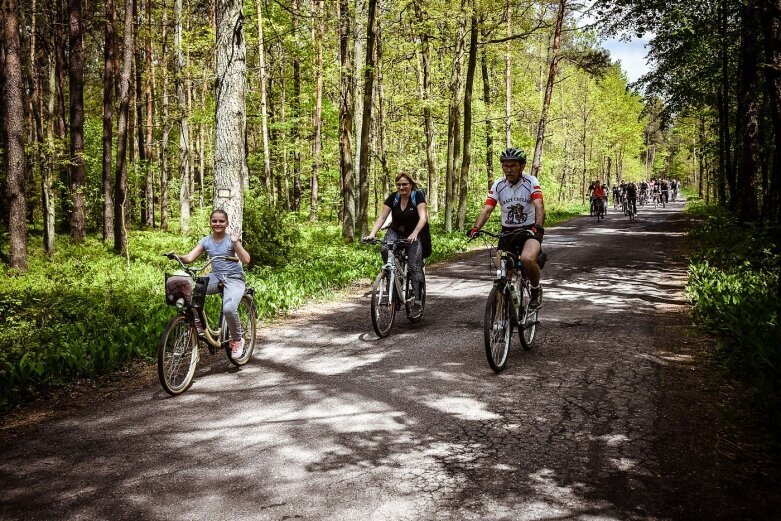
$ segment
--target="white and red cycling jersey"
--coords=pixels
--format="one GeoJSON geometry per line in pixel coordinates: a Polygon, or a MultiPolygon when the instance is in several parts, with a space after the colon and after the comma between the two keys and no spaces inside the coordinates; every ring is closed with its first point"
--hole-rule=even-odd
{"type": "Polygon", "coordinates": [[[500,205],[502,215],[501,221],[502,227],[509,228],[535,225],[536,211],[532,201],[543,197],[539,182],[536,177],[530,175],[522,174],[517,183],[511,186],[504,176],[493,183],[489,190],[485,204],[493,206],[500,205]]]}

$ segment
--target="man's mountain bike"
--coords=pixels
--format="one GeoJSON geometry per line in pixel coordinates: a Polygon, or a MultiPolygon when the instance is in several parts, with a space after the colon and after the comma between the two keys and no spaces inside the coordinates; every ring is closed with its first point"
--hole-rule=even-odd
{"type": "MultiPolygon", "coordinates": [[[[255,289],[247,287],[238,307],[238,314],[245,342],[242,354],[236,358],[231,358],[230,339],[226,322],[221,311],[215,328],[211,327],[204,306],[209,277],[199,275],[205,273],[213,261],[218,259],[239,262],[237,257],[214,257],[201,267],[187,267],[177,255],[165,255],[178,262],[181,268],[174,273],[166,276],[166,302],[177,308],[178,312],[168,323],[161,337],[157,352],[158,374],[163,390],[172,395],[181,394],[190,386],[200,357],[198,351],[199,341],[204,342],[212,355],[219,349],[224,349],[228,360],[237,366],[242,366],[250,360],[256,343],[257,323],[257,311],[254,298],[255,289]]],[[[220,293],[223,286],[219,283],[220,293]]]]}
{"type": "MultiPolygon", "coordinates": [[[[505,368],[513,331],[517,328],[521,345],[525,351],[531,349],[536,336],[537,327],[539,323],[539,308],[531,308],[529,304],[531,297],[531,286],[519,257],[514,253],[502,250],[495,278],[486,303],[483,326],[485,350],[489,365],[497,374],[505,368]]],[[[475,236],[485,235],[497,239],[523,234],[533,238],[533,232],[523,229],[512,232],[504,232],[497,234],[482,230],[478,231],[475,236]]],[[[496,267],[494,251],[495,247],[490,243],[488,249],[492,262],[492,267],[496,267]]],[[[538,257],[538,264],[542,269],[548,256],[542,251],[538,257]]]]}

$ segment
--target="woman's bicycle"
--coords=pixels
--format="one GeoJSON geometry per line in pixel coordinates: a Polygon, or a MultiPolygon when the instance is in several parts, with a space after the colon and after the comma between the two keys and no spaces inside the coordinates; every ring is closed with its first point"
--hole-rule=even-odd
{"type": "MultiPolygon", "coordinates": [[[[502,249],[499,266],[496,270],[496,277],[486,303],[483,326],[485,349],[489,365],[497,374],[505,368],[514,327],[518,329],[520,342],[524,350],[530,350],[536,337],[536,331],[539,324],[539,308],[530,308],[529,303],[531,299],[531,286],[522,264],[518,256],[502,249]]],[[[482,230],[478,231],[475,236],[486,235],[496,239],[524,234],[533,238],[534,234],[529,230],[522,230],[495,234],[482,230]]],[[[538,257],[538,264],[542,269],[548,256],[542,251],[538,257]]],[[[495,248],[491,244],[488,249],[490,254],[495,248]]],[[[491,254],[493,267],[495,257],[491,254]]]]}
{"type": "Polygon", "coordinates": [[[238,314],[245,342],[243,354],[232,359],[227,324],[221,311],[215,328],[211,327],[204,306],[209,277],[201,276],[211,265],[214,260],[221,259],[236,262],[240,260],[235,257],[214,257],[201,267],[186,266],[176,254],[166,254],[169,259],[176,260],[182,268],[175,273],[166,275],[166,302],[178,309],[177,315],[170,320],[165,328],[160,341],[157,354],[158,374],[163,390],[172,395],[178,395],[185,391],[191,384],[199,358],[198,349],[199,341],[204,341],[211,355],[220,349],[224,349],[227,357],[235,366],[242,366],[250,360],[256,343],[257,313],[254,297],[255,289],[247,287],[238,307],[238,314]]]}
{"type": "MultiPolygon", "coordinates": [[[[388,244],[388,257],[380,272],[375,279],[372,287],[371,314],[373,328],[379,337],[388,337],[394,323],[396,312],[404,305],[407,317],[412,323],[419,322],[425,309],[426,293],[425,271],[421,272],[420,291],[419,297],[421,304],[419,308],[414,307],[415,295],[412,278],[408,268],[407,243],[405,239],[398,239],[388,244]]],[[[365,244],[374,244],[381,242],[377,239],[363,240],[365,244]]]]}
{"type": "Polygon", "coordinates": [[[629,218],[630,222],[634,222],[636,215],[636,209],[635,205],[631,199],[627,198],[624,208],[624,212],[629,218]]]}

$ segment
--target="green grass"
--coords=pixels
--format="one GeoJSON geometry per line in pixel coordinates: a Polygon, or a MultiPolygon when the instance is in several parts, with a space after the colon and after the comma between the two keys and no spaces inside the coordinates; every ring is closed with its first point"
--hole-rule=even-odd
{"type": "Polygon", "coordinates": [[[746,225],[738,223],[734,216],[721,207],[704,205],[701,200],[691,197],[686,212],[702,221],[691,233],[698,251],[690,263],[687,291],[693,304],[697,323],[718,337],[717,355],[734,373],[748,382],[754,391],[757,402],[768,416],[772,430],[777,439],[781,442],[781,328],[779,324],[781,313],[781,296],[779,282],[781,267],[781,230],[778,225],[746,225]]]}

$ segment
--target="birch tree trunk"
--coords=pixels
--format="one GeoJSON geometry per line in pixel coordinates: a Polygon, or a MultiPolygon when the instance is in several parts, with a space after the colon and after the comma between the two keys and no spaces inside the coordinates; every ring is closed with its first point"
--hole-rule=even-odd
{"type": "Polygon", "coordinates": [[[113,217],[114,210],[113,205],[113,175],[112,166],[113,132],[114,100],[113,96],[115,80],[114,62],[116,10],[113,0],[106,0],[105,6],[104,53],[103,94],[103,132],[102,143],[103,147],[102,168],[103,216],[103,242],[113,241],[114,226],[113,217]]]}
{"type": "Polygon", "coordinates": [[[350,39],[352,35],[351,18],[348,0],[339,0],[340,72],[340,115],[339,124],[340,136],[339,145],[340,157],[342,221],[342,237],[351,242],[355,236],[355,209],[354,172],[352,142],[353,137],[354,83],[354,78],[352,48],[350,39]]]}
{"type": "Polygon", "coordinates": [[[242,0],[217,0],[216,5],[217,40],[216,51],[216,110],[215,165],[214,178],[215,188],[213,208],[223,209],[228,215],[231,230],[241,229],[243,222],[243,180],[247,174],[246,153],[246,107],[245,103],[246,81],[246,45],[243,33],[242,0]]]}
{"type": "Polygon", "coordinates": [[[369,139],[372,114],[372,98],[374,78],[374,49],[375,37],[374,28],[376,8],[376,0],[368,0],[368,12],[366,32],[367,36],[365,66],[364,70],[363,113],[361,125],[361,139],[359,159],[360,166],[358,179],[359,183],[359,206],[357,226],[360,231],[360,236],[368,235],[368,206],[369,184],[369,139]]]}
{"type": "Polygon", "coordinates": [[[9,209],[8,223],[9,237],[9,267],[25,272],[28,265],[27,238],[26,199],[24,188],[25,169],[24,149],[25,145],[22,64],[21,49],[19,35],[19,8],[17,0],[4,0],[3,5],[3,35],[5,51],[5,76],[3,84],[5,137],[7,141],[6,157],[7,161],[6,195],[9,209]]]}
{"type": "Polygon", "coordinates": [[[460,175],[459,202],[456,228],[460,230],[464,228],[465,223],[468,193],[468,180],[471,162],[471,138],[472,116],[472,102],[473,88],[477,57],[478,29],[478,18],[473,9],[471,20],[470,43],[464,99],[463,150],[463,156],[460,175]]]}
{"type": "MultiPolygon", "coordinates": [[[[508,40],[505,48],[505,148],[512,147],[511,126],[511,111],[512,89],[511,48],[511,41],[508,40]]],[[[511,23],[512,9],[510,0],[506,0],[507,34],[508,39],[512,35],[512,27],[511,23]]]]}
{"type": "MultiPolygon", "coordinates": [[[[151,0],[146,0],[146,6],[145,61],[146,76],[144,87],[145,124],[144,155],[149,163],[153,160],[154,118],[154,66],[152,40],[152,7],[151,0]]],[[[149,226],[155,227],[154,184],[154,177],[153,170],[148,163],[145,170],[144,193],[144,199],[146,203],[145,223],[149,226]]]]}
{"type": "Polygon", "coordinates": [[[313,22],[312,35],[315,48],[315,104],[313,116],[312,172],[311,179],[311,192],[309,221],[313,222],[317,221],[319,200],[319,177],[321,164],[322,146],[322,109],[323,87],[323,39],[325,30],[324,23],[324,11],[321,0],[313,0],[311,10],[313,22]]]}
{"type": "Polygon", "coordinates": [[[425,25],[426,17],[421,0],[415,0],[414,5],[418,25],[419,37],[421,46],[420,53],[422,64],[420,82],[420,94],[423,104],[423,118],[426,143],[427,184],[428,188],[427,201],[427,209],[430,209],[432,216],[436,216],[439,210],[439,200],[438,196],[439,186],[436,167],[434,123],[433,114],[431,106],[431,51],[429,30],[425,25]]]}
{"type": "Polygon", "coordinates": [[[160,225],[162,230],[168,230],[169,224],[169,205],[168,201],[169,195],[168,145],[170,130],[168,88],[168,9],[166,4],[166,0],[162,0],[162,33],[161,64],[162,72],[161,76],[162,90],[162,130],[160,150],[161,177],[160,184],[160,202],[161,214],[160,225]]]}
{"type": "Polygon", "coordinates": [[[558,0],[559,8],[556,21],[552,46],[550,54],[550,65],[542,107],[541,116],[537,128],[537,134],[531,173],[532,176],[538,177],[541,169],[541,160],[543,149],[549,108],[556,76],[559,57],[559,52],[561,45],[561,35],[566,5],[566,0],[558,0]]]}
{"type": "MultiPolygon", "coordinates": [[[[375,191],[378,195],[375,199],[375,208],[380,198],[379,194],[385,194],[389,193],[391,184],[387,153],[386,109],[385,102],[383,82],[383,68],[384,70],[383,57],[384,45],[380,18],[377,19],[375,36],[376,40],[376,74],[375,91],[377,111],[376,125],[377,139],[378,143],[377,152],[381,168],[381,175],[382,183],[375,191]]],[[[382,0],[377,0],[380,13],[383,9],[382,0]]]]}
{"type": "Polygon", "coordinates": [[[273,177],[271,167],[268,120],[267,92],[268,78],[268,72],[266,68],[265,46],[263,32],[263,16],[262,9],[263,3],[261,0],[257,0],[258,38],[260,90],[261,94],[261,124],[264,164],[264,183],[267,191],[271,196],[272,192],[272,181],[273,177]]]}
{"type": "Polygon", "coordinates": [[[191,207],[192,187],[190,183],[190,158],[189,131],[187,105],[183,74],[185,64],[183,51],[182,32],[182,21],[183,0],[175,0],[175,25],[176,29],[175,38],[176,61],[175,74],[175,82],[180,113],[179,121],[180,173],[180,192],[179,196],[180,208],[180,226],[181,232],[186,234],[189,230],[189,223],[191,216],[191,207]]]}
{"type": "Polygon", "coordinates": [[[70,225],[72,239],[77,242],[83,241],[86,234],[86,179],[84,159],[84,103],[83,99],[84,81],[84,51],[81,0],[69,0],[69,40],[68,71],[70,96],[69,100],[70,132],[70,156],[71,160],[70,175],[70,184],[72,203],[70,225]]]}
{"type": "Polygon", "coordinates": [[[48,67],[48,79],[49,89],[47,103],[47,113],[48,117],[47,130],[47,149],[49,156],[42,171],[42,203],[44,214],[44,247],[46,252],[51,255],[55,250],[55,205],[53,183],[55,171],[55,159],[57,155],[57,147],[55,143],[54,131],[56,84],[56,73],[54,65],[50,57],[48,67]]]}
{"type": "Polygon", "coordinates": [[[133,53],[133,22],[134,0],[126,0],[124,24],[123,55],[120,83],[117,142],[117,164],[114,191],[114,250],[121,255],[127,254],[127,178],[127,149],[131,138],[128,134],[129,107],[133,53]]]}

